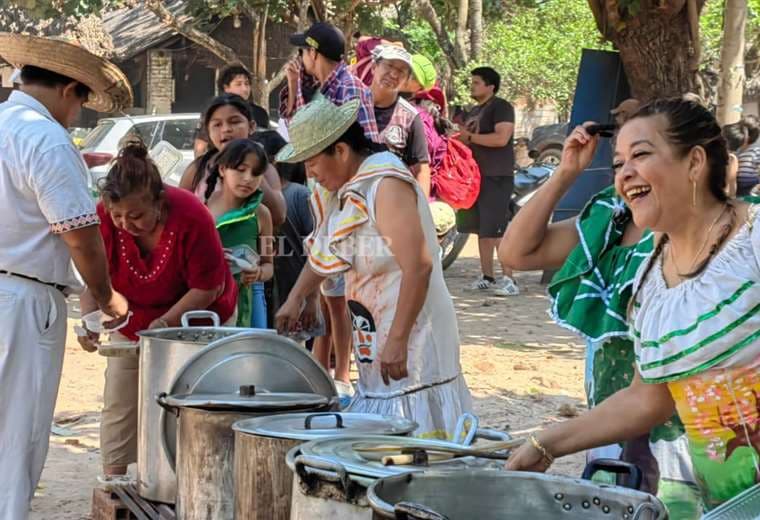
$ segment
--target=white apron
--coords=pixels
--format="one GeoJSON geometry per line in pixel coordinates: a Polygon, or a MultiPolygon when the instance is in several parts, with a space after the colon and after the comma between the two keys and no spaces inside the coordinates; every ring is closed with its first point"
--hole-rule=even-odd
{"type": "Polygon", "coordinates": [[[402,276],[399,266],[376,227],[374,202],[379,184],[388,176],[401,179],[413,185],[417,193],[419,215],[431,258],[438,258],[438,244],[432,217],[425,197],[410,172],[396,156],[388,152],[372,155],[363,163],[354,177],[335,194],[318,187],[312,197],[312,208],[315,214],[315,231],[306,241],[311,267],[320,274],[329,275],[344,272],[346,279],[346,296],[353,323],[353,346],[359,372],[357,394],[350,405],[349,411],[403,416],[419,423],[415,436],[446,439],[452,437],[459,415],[472,410],[471,398],[461,371],[459,337],[454,306],[444,280],[441,263],[435,261],[426,298],[411,333],[408,346],[408,378],[385,385],[382,379],[380,358],[394,318],[402,276]]]}

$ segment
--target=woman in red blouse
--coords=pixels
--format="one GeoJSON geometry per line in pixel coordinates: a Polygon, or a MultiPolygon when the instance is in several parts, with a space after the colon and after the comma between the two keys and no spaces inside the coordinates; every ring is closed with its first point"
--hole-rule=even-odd
{"type": "MultiPolygon", "coordinates": [[[[130,144],[121,153],[100,186],[102,200],[98,206],[101,233],[105,244],[113,287],[127,298],[132,314],[127,324],[111,337],[116,341],[137,341],[137,332],[145,329],[179,326],[181,315],[190,310],[207,309],[218,313],[222,322],[233,322],[237,299],[237,289],[224,257],[222,246],[212,216],[201,202],[190,192],[164,185],[157,169],[144,146],[130,144]]],[[[108,357],[101,427],[101,450],[105,477],[125,474],[129,463],[136,462],[137,434],[138,357],[108,357]]],[[[80,343],[86,351],[96,351],[98,335],[88,330],[88,335],[80,338],[80,343]]],[[[81,297],[81,309],[83,315],[98,308],[86,290],[81,297]]]]}

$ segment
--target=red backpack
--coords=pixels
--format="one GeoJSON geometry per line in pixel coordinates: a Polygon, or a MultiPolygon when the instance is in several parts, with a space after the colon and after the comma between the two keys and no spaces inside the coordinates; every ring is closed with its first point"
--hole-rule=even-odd
{"type": "Polygon", "coordinates": [[[478,166],[473,157],[470,149],[454,137],[449,137],[447,141],[446,153],[440,166],[435,172],[431,180],[434,193],[439,198],[455,209],[468,209],[473,206],[479,196],[481,174],[478,166]]]}

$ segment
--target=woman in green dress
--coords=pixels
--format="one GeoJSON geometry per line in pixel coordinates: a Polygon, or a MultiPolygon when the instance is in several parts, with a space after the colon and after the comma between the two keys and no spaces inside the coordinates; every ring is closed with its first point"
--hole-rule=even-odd
{"type": "MultiPolygon", "coordinates": [[[[580,174],[588,167],[595,153],[599,136],[582,142],[574,132],[566,140],[560,165],[552,177],[520,211],[510,225],[499,247],[500,260],[514,269],[523,270],[558,269],[548,288],[552,299],[551,314],[556,323],[580,335],[586,343],[585,387],[590,409],[633,382],[635,357],[626,314],[632,284],[639,265],[653,250],[653,234],[636,226],[632,219],[630,210],[612,187],[602,190],[591,199],[578,217],[547,225],[557,204],[580,174]]],[[[674,518],[697,518],[699,509],[697,494],[682,425],[675,417],[663,425],[628,442],[598,447],[587,451],[587,461],[602,458],[620,459],[638,466],[644,474],[643,489],[659,496],[668,507],[674,518]]]]}
{"type": "MultiPolygon", "coordinates": [[[[760,313],[760,207],[726,196],[729,158],[722,132],[713,114],[692,100],[657,100],[645,106],[623,125],[616,139],[614,165],[616,191],[625,201],[637,226],[655,231],[654,252],[641,263],[632,286],[627,313],[635,355],[636,372],[631,383],[585,414],[531,436],[531,442],[513,452],[507,466],[511,470],[545,471],[558,456],[634,437],[663,423],[676,412],[685,427],[689,454],[704,508],[709,511],[752,488],[760,489],[760,313]]],[[[579,149],[595,141],[582,126],[573,131],[579,149]]],[[[671,518],[690,518],[671,511],[671,518]]]]}
{"type": "Polygon", "coordinates": [[[260,186],[268,163],[265,151],[261,145],[248,139],[239,139],[231,142],[215,157],[204,194],[206,205],[214,216],[230,268],[238,285],[237,327],[250,327],[253,308],[251,284],[270,280],[273,275],[272,251],[273,233],[271,216],[267,207],[261,204],[263,196],[260,186]],[[222,188],[216,190],[218,182],[222,188]]]}

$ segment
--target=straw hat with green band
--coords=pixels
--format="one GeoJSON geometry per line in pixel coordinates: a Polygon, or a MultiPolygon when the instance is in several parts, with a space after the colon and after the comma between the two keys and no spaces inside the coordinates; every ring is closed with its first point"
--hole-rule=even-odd
{"type": "Polygon", "coordinates": [[[89,52],[84,48],[64,40],[0,32],[0,57],[15,67],[20,69],[24,66],[33,66],[65,76],[85,85],[90,89],[91,93],[85,107],[100,112],[118,112],[132,106],[133,94],[129,81],[122,71],[114,64],[89,52]]]}
{"type": "Polygon", "coordinates": [[[411,64],[413,75],[414,77],[424,90],[428,90],[434,86],[437,78],[437,73],[434,64],[426,57],[420,54],[416,54],[411,56],[411,64]]]}
{"type": "Polygon", "coordinates": [[[286,145],[276,156],[276,162],[293,163],[301,162],[317,155],[339,139],[357,119],[360,106],[360,102],[357,98],[338,107],[323,96],[319,96],[297,112],[292,119],[288,129],[290,144],[286,145]]]}

